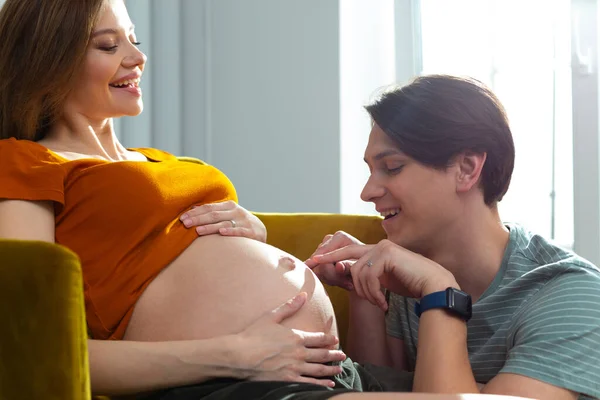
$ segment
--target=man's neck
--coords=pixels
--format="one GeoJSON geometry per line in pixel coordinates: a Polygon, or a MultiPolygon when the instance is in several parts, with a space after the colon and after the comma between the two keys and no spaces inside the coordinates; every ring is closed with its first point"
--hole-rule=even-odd
{"type": "Polygon", "coordinates": [[[496,207],[478,206],[480,207],[470,207],[470,214],[464,217],[445,233],[443,238],[439,240],[440,245],[435,254],[431,254],[430,258],[437,262],[452,273],[463,291],[471,294],[473,301],[477,300],[489,286],[499,271],[509,239],[509,230],[502,224],[496,207]]]}

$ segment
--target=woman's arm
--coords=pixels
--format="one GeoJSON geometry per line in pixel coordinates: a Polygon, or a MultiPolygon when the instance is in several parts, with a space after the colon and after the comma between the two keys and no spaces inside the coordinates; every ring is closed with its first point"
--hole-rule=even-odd
{"type": "Polygon", "coordinates": [[[327,349],[337,343],[337,338],[328,334],[297,331],[283,327],[280,323],[294,314],[303,306],[307,298],[306,293],[301,293],[281,306],[263,316],[239,334],[200,340],[161,342],[104,341],[88,340],[90,358],[92,389],[94,393],[112,395],[134,393],[202,382],[209,379],[221,377],[230,377],[242,379],[304,382],[333,387],[333,381],[318,377],[328,377],[341,373],[341,367],[322,364],[331,361],[341,361],[346,357],[341,351],[327,349]]]}
{"type": "MultiPolygon", "coordinates": [[[[222,376],[250,379],[299,381],[329,386],[333,384],[332,380],[319,378],[335,375],[341,371],[340,367],[322,364],[332,361],[344,360],[345,356],[341,351],[330,350],[337,342],[337,338],[329,334],[297,331],[284,327],[279,323],[299,311],[306,301],[306,294],[302,293],[283,305],[261,317],[241,333],[204,340],[160,342],[145,342],[88,340],[92,389],[93,393],[114,395],[139,392],[180,385],[195,383],[222,376]]],[[[55,223],[52,203],[14,200],[0,200],[0,238],[44,241],[55,242],[55,223]]]]}
{"type": "Polygon", "coordinates": [[[0,238],[8,239],[37,240],[51,242],[55,242],[55,225],[53,205],[50,201],[36,201],[4,200],[0,199],[0,238]]]}
{"type": "Polygon", "coordinates": [[[194,341],[162,342],[144,342],[88,340],[92,392],[96,394],[107,395],[127,394],[155,390],[168,387],[184,385],[222,376],[229,376],[233,374],[228,367],[231,361],[230,347],[225,336],[213,339],[194,341]]]}

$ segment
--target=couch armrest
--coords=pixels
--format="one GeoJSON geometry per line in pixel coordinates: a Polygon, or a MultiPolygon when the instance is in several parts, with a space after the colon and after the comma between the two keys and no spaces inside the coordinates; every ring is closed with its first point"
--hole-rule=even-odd
{"type": "Polygon", "coordinates": [[[0,319],[3,323],[0,332],[0,399],[32,399],[81,400],[90,398],[86,329],[81,268],[77,256],[59,245],[44,242],[9,240],[1,239],[0,245],[0,319]]]}
{"type": "MultiPolygon", "coordinates": [[[[304,261],[310,256],[321,242],[325,235],[341,230],[345,231],[365,243],[374,244],[385,238],[385,233],[381,225],[381,218],[376,216],[332,214],[319,214],[303,213],[297,214],[275,213],[254,213],[265,225],[267,229],[267,242],[295,256],[304,261]]],[[[343,289],[324,285],[334,306],[339,329],[340,343],[344,348],[348,327],[348,317],[349,309],[347,292],[343,289]]]]}

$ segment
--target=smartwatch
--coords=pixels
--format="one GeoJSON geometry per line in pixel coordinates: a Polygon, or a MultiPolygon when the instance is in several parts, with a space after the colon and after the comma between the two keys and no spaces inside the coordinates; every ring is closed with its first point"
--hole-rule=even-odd
{"type": "Polygon", "coordinates": [[[472,300],[470,295],[460,290],[450,287],[444,291],[436,292],[427,295],[422,298],[420,302],[415,302],[415,313],[419,318],[423,312],[431,309],[440,308],[445,309],[449,312],[461,318],[466,322],[472,317],[472,300]]]}

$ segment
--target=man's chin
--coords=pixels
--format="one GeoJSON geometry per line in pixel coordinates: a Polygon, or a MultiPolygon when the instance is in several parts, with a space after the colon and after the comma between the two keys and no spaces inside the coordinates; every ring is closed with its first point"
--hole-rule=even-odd
{"type": "Polygon", "coordinates": [[[388,240],[409,251],[421,254],[422,249],[420,245],[414,239],[411,235],[404,233],[396,233],[392,234],[388,234],[388,240]]]}
{"type": "Polygon", "coordinates": [[[392,232],[386,232],[387,236],[387,239],[398,245],[402,247],[407,248],[407,246],[410,246],[410,240],[408,240],[407,236],[403,232],[399,232],[396,231],[392,232]]]}

